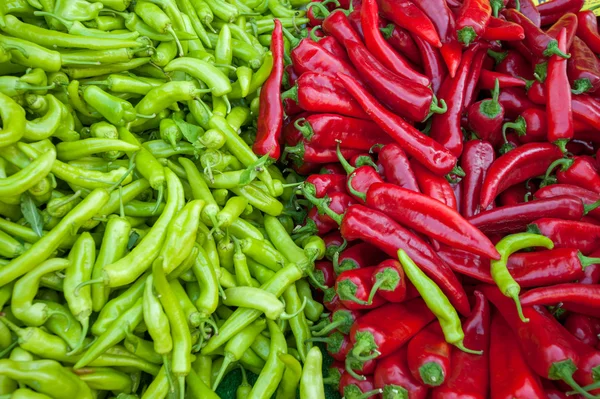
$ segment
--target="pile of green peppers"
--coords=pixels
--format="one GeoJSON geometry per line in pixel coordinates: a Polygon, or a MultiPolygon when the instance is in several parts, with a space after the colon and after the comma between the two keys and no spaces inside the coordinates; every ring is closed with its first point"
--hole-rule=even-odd
{"type": "Polygon", "coordinates": [[[218,398],[215,391],[229,372],[241,367],[244,378],[237,391],[238,398],[296,398],[324,398],[320,349],[311,345],[311,326],[324,318],[323,306],[312,298],[310,284],[320,285],[314,274],[314,262],[325,255],[325,243],[316,235],[293,240],[289,234],[303,217],[294,193],[299,179],[291,172],[285,175],[268,159],[252,153],[260,88],[274,66],[269,44],[275,17],[291,29],[306,23],[301,1],[261,0],[4,0],[0,1],[0,287],[0,397],[19,399],[166,398],[218,398]],[[246,371],[258,376],[253,386],[247,382],[246,371]]]}

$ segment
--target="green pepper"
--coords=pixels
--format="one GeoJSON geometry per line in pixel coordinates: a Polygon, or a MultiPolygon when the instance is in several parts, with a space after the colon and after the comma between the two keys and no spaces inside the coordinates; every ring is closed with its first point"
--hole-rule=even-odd
{"type": "Polygon", "coordinates": [[[151,59],[148,57],[141,57],[139,58],[135,58],[130,61],[126,62],[102,65],[63,67],[62,70],[72,79],[82,79],[95,77],[127,71],[140,67],[149,63],[151,59]]]}
{"type": "Polygon", "coordinates": [[[58,99],[49,93],[46,97],[48,107],[45,113],[42,117],[32,120],[28,120],[25,122],[25,126],[23,134],[23,138],[29,141],[36,141],[43,140],[51,136],[56,132],[60,125],[63,117],[62,114],[62,108],[58,99]]]}
{"type": "Polygon", "coordinates": [[[323,358],[320,349],[317,347],[313,347],[308,353],[302,372],[302,375],[300,385],[300,399],[325,399],[324,384],[323,382],[322,367],[323,358]]]}
{"type": "Polygon", "coordinates": [[[182,71],[204,82],[210,89],[212,94],[220,97],[225,95],[231,91],[231,85],[227,76],[216,67],[208,62],[199,59],[187,57],[182,57],[171,61],[164,69],[165,72],[176,71],[182,71]]]}
{"type": "Polygon", "coordinates": [[[56,14],[50,12],[40,11],[36,11],[33,15],[52,18],[59,22],[67,28],[68,33],[72,35],[83,36],[91,38],[117,39],[126,40],[135,40],[141,35],[137,32],[117,33],[103,31],[99,29],[87,28],[82,22],[73,20],[66,19],[56,14]]]}
{"type": "Polygon", "coordinates": [[[145,340],[133,334],[128,334],[125,339],[124,344],[125,348],[133,354],[149,362],[156,364],[163,364],[163,358],[159,354],[155,352],[154,346],[154,342],[145,340]]]}
{"type": "Polygon", "coordinates": [[[146,94],[154,88],[162,86],[166,81],[159,79],[140,77],[135,77],[117,74],[110,74],[105,80],[99,81],[88,81],[83,84],[87,85],[106,86],[109,91],[121,93],[132,93],[144,95],[146,94]]]}
{"type": "Polygon", "coordinates": [[[279,385],[275,399],[283,399],[297,396],[297,390],[303,371],[302,367],[299,361],[289,354],[279,354],[279,358],[285,365],[285,370],[280,385],[279,385]]]}
{"type": "Polygon", "coordinates": [[[248,397],[252,399],[268,399],[274,394],[283,376],[285,368],[285,364],[279,359],[279,354],[287,354],[287,345],[283,334],[275,322],[267,320],[271,339],[270,353],[265,366],[259,376],[248,397]]]}
{"type": "Polygon", "coordinates": [[[55,9],[58,15],[66,20],[81,21],[87,21],[96,18],[101,10],[103,9],[103,4],[98,2],[90,3],[85,0],[56,0],[55,9]]]}
{"type": "Polygon", "coordinates": [[[233,22],[238,17],[239,13],[238,9],[234,6],[221,0],[204,0],[205,2],[210,8],[215,16],[220,19],[227,22],[233,22]]]}
{"type": "MultiPolygon", "coordinates": [[[[117,126],[122,126],[139,118],[151,118],[155,116],[154,114],[142,115],[136,113],[135,108],[128,102],[110,94],[101,89],[97,86],[89,85],[84,88],[83,97],[87,103],[95,109],[110,122],[117,126]]],[[[136,150],[128,150],[132,151],[136,150]]]]}
{"type": "MultiPolygon", "coordinates": [[[[2,120],[3,127],[0,133],[0,147],[4,147],[19,141],[24,134],[26,121],[25,117],[25,113],[22,107],[19,105],[7,95],[0,93],[0,117],[2,120]]],[[[4,196],[2,193],[0,196],[4,196]]]]}
{"type": "Polygon", "coordinates": [[[129,375],[111,368],[91,367],[87,367],[76,370],[75,372],[79,377],[83,381],[92,389],[97,390],[102,390],[116,392],[131,393],[133,381],[129,375]]]}

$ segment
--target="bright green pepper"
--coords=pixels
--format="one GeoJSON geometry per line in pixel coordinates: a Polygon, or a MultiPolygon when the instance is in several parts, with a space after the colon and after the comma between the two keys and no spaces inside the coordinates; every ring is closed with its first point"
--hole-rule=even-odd
{"type": "MultiPolygon", "coordinates": [[[[25,112],[21,106],[20,106],[7,95],[0,93],[0,118],[2,119],[3,127],[0,133],[0,147],[8,146],[20,140],[24,133],[26,121],[25,116],[25,112]]],[[[0,197],[5,195],[0,193],[0,197]]]]}
{"type": "Polygon", "coordinates": [[[322,371],[322,364],[323,358],[320,349],[317,347],[313,347],[308,353],[302,372],[302,375],[300,385],[300,399],[325,399],[324,385],[322,371]]]}
{"type": "Polygon", "coordinates": [[[204,82],[210,89],[212,94],[220,97],[225,95],[231,91],[231,85],[227,76],[216,67],[208,62],[193,58],[187,57],[182,57],[172,61],[164,68],[165,72],[176,71],[182,71],[204,82]]]}
{"type": "Polygon", "coordinates": [[[57,130],[60,125],[62,118],[62,108],[57,98],[50,94],[46,96],[48,108],[42,117],[32,120],[26,120],[25,127],[22,137],[29,141],[37,141],[45,139],[53,135],[57,130]]]}
{"type": "Polygon", "coordinates": [[[109,91],[121,93],[132,93],[144,95],[146,94],[154,88],[162,86],[166,81],[151,78],[139,77],[135,77],[117,74],[113,74],[108,76],[105,80],[99,81],[90,81],[83,83],[86,85],[106,86],[109,91]]]}
{"type": "Polygon", "coordinates": [[[91,389],[127,393],[131,393],[133,381],[129,375],[111,368],[91,367],[86,367],[75,371],[79,378],[87,384],[91,389]]]}
{"type": "Polygon", "coordinates": [[[248,397],[250,399],[268,399],[274,394],[283,376],[285,365],[279,358],[279,354],[287,354],[287,345],[283,334],[275,322],[269,320],[267,321],[271,338],[270,354],[265,366],[259,376],[248,397]]]}
{"type": "Polygon", "coordinates": [[[280,384],[277,391],[276,399],[283,399],[293,397],[295,397],[297,393],[297,389],[302,375],[302,367],[299,361],[289,354],[279,354],[279,358],[285,365],[285,370],[280,384]]]}

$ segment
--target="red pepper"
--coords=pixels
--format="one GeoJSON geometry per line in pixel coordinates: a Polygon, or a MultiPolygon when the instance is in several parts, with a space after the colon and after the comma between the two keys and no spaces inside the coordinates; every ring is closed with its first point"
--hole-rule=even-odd
{"type": "Polygon", "coordinates": [[[564,381],[574,390],[588,398],[595,398],[582,389],[573,378],[580,357],[576,347],[572,341],[575,341],[566,329],[551,316],[546,309],[538,306],[532,307],[523,307],[523,314],[531,320],[527,323],[521,322],[515,308],[509,299],[503,296],[501,292],[495,287],[489,286],[480,287],[486,296],[496,307],[500,312],[517,337],[521,349],[530,367],[539,375],[545,378],[564,381]]]}
{"type": "Polygon", "coordinates": [[[590,396],[600,394],[600,384],[597,377],[600,370],[600,351],[597,350],[577,340],[574,336],[570,335],[569,337],[578,350],[580,358],[577,366],[577,370],[574,375],[575,381],[582,386],[589,387],[590,396]]]}
{"type": "Polygon", "coordinates": [[[358,82],[347,75],[339,74],[338,77],[344,84],[346,88],[360,104],[373,121],[375,122],[399,144],[403,147],[405,151],[435,173],[442,175],[449,173],[454,167],[456,163],[456,157],[439,144],[432,139],[424,135],[397,115],[389,111],[379,104],[358,82]]]}
{"type": "Polygon", "coordinates": [[[471,349],[484,351],[482,355],[470,354],[453,348],[451,359],[451,371],[444,385],[435,388],[432,392],[431,399],[460,398],[486,399],[489,385],[489,343],[490,305],[480,292],[474,291],[475,303],[471,315],[463,322],[463,330],[465,334],[464,345],[471,349]]]}
{"type": "Polygon", "coordinates": [[[410,163],[405,153],[400,145],[394,143],[392,144],[388,144],[382,147],[378,155],[378,160],[383,167],[385,177],[386,181],[416,192],[419,192],[418,184],[410,163]]]}
{"type": "MultiPolygon", "coordinates": [[[[480,138],[484,140],[489,141],[496,146],[502,142],[502,129],[504,117],[504,110],[502,106],[498,101],[500,91],[499,88],[499,79],[496,79],[492,92],[493,98],[479,101],[470,105],[467,110],[467,117],[470,130],[476,134],[480,138]]],[[[485,70],[483,70],[481,75],[483,79],[485,70]]]]}
{"type": "Polygon", "coordinates": [[[319,337],[314,337],[308,340],[310,342],[320,342],[326,344],[326,349],[330,357],[339,362],[344,362],[348,353],[351,348],[351,343],[349,337],[339,332],[334,332],[325,338],[319,337]]]}
{"type": "Polygon", "coordinates": [[[597,18],[593,11],[589,10],[584,11],[577,12],[578,21],[577,36],[583,40],[594,53],[600,53],[600,36],[598,29],[597,18]]]}
{"type": "Polygon", "coordinates": [[[361,41],[361,38],[353,27],[352,27],[345,11],[338,9],[329,14],[323,22],[322,27],[325,33],[332,36],[340,42],[338,43],[343,43],[347,39],[355,41],[361,41]]]}
{"type": "Polygon", "coordinates": [[[524,230],[528,224],[540,218],[547,217],[551,217],[569,220],[579,220],[585,215],[585,208],[581,199],[573,195],[560,195],[519,204],[499,207],[481,213],[468,219],[469,223],[486,234],[506,234],[515,233],[524,230]]]}
{"type": "Polygon", "coordinates": [[[371,295],[373,288],[372,280],[376,267],[365,267],[351,270],[346,270],[340,273],[337,278],[335,287],[338,295],[343,306],[350,310],[367,309],[371,309],[379,307],[388,301],[379,296],[371,295]]]}
{"type": "Polygon", "coordinates": [[[327,36],[322,39],[315,40],[315,38],[312,39],[316,41],[326,50],[333,54],[333,55],[346,62],[349,63],[349,59],[348,58],[345,50],[337,40],[332,36],[327,36]]]}
{"type": "Polygon", "coordinates": [[[501,156],[491,165],[489,169],[482,187],[481,196],[481,205],[484,209],[491,204],[499,193],[511,186],[541,174],[545,171],[552,162],[562,157],[562,153],[555,145],[547,143],[529,143],[521,146],[501,156]]]}
{"type": "Polygon", "coordinates": [[[273,55],[273,68],[269,77],[264,84],[260,93],[260,110],[258,118],[257,127],[256,140],[253,145],[253,150],[257,155],[262,156],[268,154],[270,158],[277,160],[281,156],[280,144],[284,115],[280,91],[282,81],[284,64],[283,60],[284,52],[284,46],[281,22],[277,20],[272,34],[271,43],[271,51],[273,55]]]}
{"type": "Polygon", "coordinates": [[[413,377],[420,383],[429,386],[435,387],[443,384],[450,372],[451,345],[446,342],[440,328],[439,323],[433,322],[429,326],[422,330],[409,341],[407,348],[407,358],[410,371],[413,377]]]}
{"type": "MultiPolygon", "coordinates": [[[[518,184],[508,188],[504,191],[498,196],[497,201],[499,206],[513,205],[525,202],[532,194],[532,190],[530,186],[523,184],[518,184]]],[[[531,180],[527,182],[531,184],[531,180]]]]}
{"type": "Polygon", "coordinates": [[[383,180],[375,168],[369,164],[355,168],[346,161],[341,153],[339,153],[340,162],[348,174],[347,190],[350,195],[361,203],[365,203],[366,199],[366,192],[373,183],[383,182],[383,180]]]}
{"type": "Polygon", "coordinates": [[[398,303],[402,302],[406,300],[407,282],[402,266],[397,260],[392,259],[388,259],[381,262],[376,266],[372,276],[373,290],[376,291],[376,295],[379,296],[389,302],[398,303]]]}
{"type": "Polygon", "coordinates": [[[576,14],[572,13],[567,13],[562,15],[559,20],[550,27],[546,32],[550,36],[557,40],[561,30],[564,29],[566,30],[566,46],[565,52],[569,51],[571,47],[575,37],[577,29],[578,23],[576,14]]]}
{"type": "Polygon", "coordinates": [[[523,40],[525,37],[524,29],[519,25],[515,23],[507,21],[501,18],[491,17],[487,26],[482,36],[482,39],[490,41],[500,40],[503,41],[512,41],[523,40]]]}
{"type": "MultiPolygon", "coordinates": [[[[315,207],[309,209],[307,221],[311,220],[314,224],[308,223],[305,231],[296,230],[296,234],[302,233],[305,234],[309,233],[322,235],[336,229],[338,227],[338,223],[325,214],[321,214],[317,208],[315,207]]],[[[332,192],[326,197],[332,210],[337,213],[342,213],[347,209],[349,205],[357,203],[349,196],[343,192],[332,192]]]]}
{"type": "Polygon", "coordinates": [[[424,40],[415,35],[414,39],[419,50],[425,75],[430,79],[433,92],[437,95],[443,81],[448,73],[446,66],[439,50],[424,40]]]}
{"type": "Polygon", "coordinates": [[[494,148],[489,142],[481,140],[472,140],[465,143],[464,150],[461,159],[461,164],[466,176],[462,179],[461,214],[465,217],[471,217],[480,212],[480,198],[481,188],[488,169],[493,162],[495,158],[494,148]]]}
{"type": "Polygon", "coordinates": [[[438,201],[452,209],[457,210],[457,200],[452,187],[445,177],[439,176],[430,172],[420,164],[412,159],[410,163],[421,193],[438,201]]]}
{"type": "Polygon", "coordinates": [[[363,119],[369,119],[365,112],[344,87],[334,76],[308,72],[303,74],[296,82],[292,88],[282,94],[283,99],[289,98],[295,101],[301,109],[312,112],[327,113],[333,113],[363,119]]]}
{"type": "Polygon", "coordinates": [[[586,94],[574,96],[573,95],[571,104],[574,118],[586,123],[598,131],[600,128],[600,103],[590,96],[586,94]]]}
{"type": "Polygon", "coordinates": [[[379,21],[379,28],[385,38],[396,51],[405,56],[406,56],[409,61],[416,65],[421,65],[422,62],[420,54],[416,44],[412,37],[408,31],[392,23],[385,26],[381,26],[386,22],[380,18],[379,21]]]}
{"type": "Polygon", "coordinates": [[[346,241],[342,237],[338,230],[333,231],[322,237],[325,243],[326,247],[326,258],[331,261],[336,252],[340,252],[344,247],[345,249],[346,241]]]}
{"type": "Polygon", "coordinates": [[[551,218],[544,218],[536,221],[528,226],[528,230],[531,232],[542,234],[551,239],[554,243],[556,248],[577,248],[585,255],[592,253],[600,248],[600,226],[580,221],[574,221],[551,218]]]}
{"type": "Polygon", "coordinates": [[[336,0],[326,0],[322,1],[318,0],[312,0],[309,4],[306,9],[306,16],[309,20],[308,25],[312,27],[320,26],[322,23],[326,15],[321,15],[324,13],[320,12],[323,9],[319,6],[327,6],[326,9],[330,9],[335,6],[336,0]]]}
{"type": "Polygon", "coordinates": [[[383,17],[393,22],[397,25],[407,30],[417,37],[422,39],[434,47],[438,48],[442,46],[436,27],[429,17],[411,1],[407,0],[379,0],[380,11],[383,17]]]}
{"type": "Polygon", "coordinates": [[[491,399],[537,398],[546,398],[543,390],[539,376],[534,373],[528,365],[519,347],[516,337],[506,322],[498,312],[492,319],[491,330],[490,353],[490,365],[491,399]]]}
{"type": "Polygon", "coordinates": [[[316,198],[322,198],[325,196],[335,192],[345,192],[346,184],[347,180],[345,175],[339,174],[313,174],[308,177],[305,182],[313,185],[316,191],[316,198]]]}
{"type": "Polygon", "coordinates": [[[435,318],[421,298],[402,303],[388,303],[365,314],[352,326],[350,334],[353,345],[349,358],[360,360],[373,359],[390,355],[399,349],[435,318]]]}
{"type": "MultiPolygon", "coordinates": [[[[546,98],[550,100],[547,104],[548,128],[548,141],[557,144],[565,153],[567,148],[565,148],[567,141],[573,138],[574,133],[573,120],[573,113],[571,107],[571,90],[567,74],[567,60],[556,55],[553,55],[548,62],[548,68],[546,82],[546,98]]],[[[560,51],[566,52],[566,31],[564,28],[559,35],[558,43],[560,51]]]]}
{"type": "Polygon", "coordinates": [[[323,381],[325,385],[330,385],[337,391],[339,390],[339,386],[342,375],[345,373],[345,366],[343,362],[333,361],[331,365],[329,366],[328,370],[327,377],[325,377],[323,381]]]}
{"type": "Polygon", "coordinates": [[[500,104],[504,107],[505,111],[505,116],[510,119],[515,119],[522,113],[526,110],[530,108],[535,107],[535,105],[532,101],[528,99],[527,94],[524,89],[518,88],[508,88],[501,92],[498,100],[500,104]]]}
{"type": "Polygon", "coordinates": [[[360,243],[353,245],[348,248],[341,251],[338,257],[334,258],[334,262],[333,266],[336,274],[340,274],[341,272],[375,265],[385,259],[386,255],[377,248],[370,244],[365,242],[360,242],[360,243]]]}
{"type": "Polygon", "coordinates": [[[397,75],[379,62],[362,43],[344,41],[349,57],[363,79],[369,86],[377,97],[391,109],[402,116],[415,121],[423,121],[432,113],[445,113],[445,103],[441,101],[441,108],[430,88],[408,79],[404,76],[397,75]]]}
{"type": "Polygon", "coordinates": [[[338,296],[334,287],[332,287],[323,291],[323,304],[326,309],[330,311],[332,311],[336,309],[341,306],[340,300],[338,296]]]}
{"type": "Polygon", "coordinates": [[[567,330],[576,338],[585,344],[595,348],[600,341],[598,338],[598,334],[595,328],[594,321],[592,317],[575,313],[572,313],[568,315],[564,325],[567,330]]]}
{"type": "Polygon", "coordinates": [[[343,307],[339,307],[333,311],[329,317],[330,323],[326,327],[319,331],[313,333],[314,336],[321,336],[329,333],[336,330],[345,335],[349,334],[352,325],[365,313],[359,310],[353,310],[347,309],[343,307]]]}
{"type": "Polygon", "coordinates": [[[485,51],[478,51],[475,55],[472,62],[470,69],[470,73],[471,75],[467,82],[465,89],[464,102],[463,106],[466,110],[475,101],[479,95],[480,89],[479,84],[479,80],[484,64],[490,60],[485,51]]]}
{"type": "Polygon", "coordinates": [[[508,129],[512,129],[518,136],[519,142],[523,143],[542,142],[546,141],[547,133],[547,116],[545,110],[541,108],[531,108],[526,110],[513,122],[508,122],[504,124],[502,128],[504,135],[508,129]]]}
{"type": "MultiPolygon", "coordinates": [[[[336,149],[325,149],[313,145],[303,140],[299,140],[295,146],[287,146],[284,151],[284,154],[289,154],[294,158],[296,163],[300,164],[305,163],[326,163],[335,162],[338,158],[336,149]]],[[[344,157],[351,157],[359,153],[359,150],[345,149],[340,149],[344,157]]]]}
{"type": "Polygon", "coordinates": [[[315,172],[320,166],[320,164],[312,163],[293,162],[292,164],[292,168],[294,172],[302,176],[307,175],[308,175],[315,172]]]}
{"type": "Polygon", "coordinates": [[[521,302],[523,306],[546,305],[555,305],[559,303],[566,302],[573,304],[578,304],[587,305],[591,307],[600,308],[600,286],[596,285],[584,285],[577,283],[565,283],[547,287],[538,288],[528,291],[521,296],[521,302]]]}
{"type": "Polygon", "coordinates": [[[504,14],[508,20],[517,23],[523,27],[526,35],[525,42],[530,51],[538,58],[550,57],[550,56],[555,55],[563,58],[567,58],[570,56],[566,53],[567,49],[559,48],[557,40],[543,31],[533,22],[522,13],[514,9],[506,9],[504,14]]]}
{"type": "Polygon", "coordinates": [[[583,156],[573,158],[556,160],[549,166],[546,174],[548,177],[554,168],[561,167],[556,173],[557,181],[562,184],[572,184],[600,194],[600,176],[593,161],[583,156]]]}
{"type": "Polygon", "coordinates": [[[533,71],[530,64],[518,51],[510,50],[503,52],[497,52],[490,50],[486,53],[495,59],[496,65],[494,69],[497,72],[510,75],[528,80],[534,80],[533,71]]]}
{"type": "Polygon", "coordinates": [[[568,76],[573,89],[573,94],[580,94],[586,92],[596,92],[600,87],[600,62],[592,50],[588,47],[584,41],[577,37],[575,37],[571,51],[571,57],[568,61],[568,76]]]}
{"type": "Polygon", "coordinates": [[[507,4],[507,9],[515,9],[519,11],[528,19],[532,22],[533,25],[539,27],[541,26],[540,21],[541,20],[539,11],[535,3],[531,0],[509,0],[507,4]]]}
{"type": "Polygon", "coordinates": [[[415,379],[411,374],[407,361],[407,348],[404,347],[399,350],[386,357],[378,362],[374,375],[375,387],[382,389],[385,398],[397,398],[426,399],[428,392],[428,388],[415,379]]]}
{"type": "MultiPolygon", "coordinates": [[[[572,195],[578,197],[587,206],[591,205],[600,200],[600,195],[596,192],[571,184],[553,184],[544,187],[535,192],[534,197],[539,198],[551,198],[564,195],[572,195]]],[[[600,220],[600,210],[596,209],[592,209],[586,214],[600,220]]]]}
{"type": "Polygon", "coordinates": [[[570,399],[574,397],[575,396],[567,396],[567,394],[556,389],[552,388],[546,388],[544,391],[545,396],[546,395],[547,399],[570,399]]]}
{"type": "Polygon", "coordinates": [[[489,0],[465,0],[460,8],[456,17],[456,25],[458,40],[466,46],[468,46],[483,35],[487,27],[492,15],[492,8],[489,0]]]}
{"type": "Polygon", "coordinates": [[[471,75],[469,74],[474,55],[478,51],[484,51],[475,46],[465,52],[455,77],[452,73],[445,79],[439,91],[439,96],[445,100],[447,105],[447,112],[432,117],[432,123],[430,132],[430,136],[449,150],[453,154],[458,157],[462,151],[462,146],[463,134],[461,128],[461,116],[464,109],[464,101],[467,83],[471,75]]]}
{"type": "Polygon", "coordinates": [[[561,16],[567,13],[571,13],[578,12],[583,6],[586,0],[552,0],[554,1],[547,2],[540,4],[537,8],[540,14],[541,18],[541,26],[552,24],[558,20],[561,16]]]}
{"type": "Polygon", "coordinates": [[[305,140],[313,146],[325,149],[333,149],[339,146],[346,149],[367,150],[378,144],[386,144],[392,141],[390,137],[386,134],[374,123],[368,120],[355,118],[335,114],[323,113],[318,113],[299,118],[295,120],[294,125],[304,137],[305,140]]]}
{"type": "Polygon", "coordinates": [[[372,185],[367,194],[367,205],[385,213],[399,223],[448,245],[494,259],[501,258],[494,246],[485,235],[475,228],[455,210],[426,195],[417,193],[391,184],[380,183],[372,185]]]}
{"type": "Polygon", "coordinates": [[[295,71],[293,67],[293,65],[289,64],[291,65],[286,66],[284,70],[283,78],[282,79],[282,83],[284,87],[290,87],[294,85],[299,76],[298,75],[295,71]]]}
{"type": "Polygon", "coordinates": [[[380,390],[374,389],[373,376],[368,376],[363,380],[356,379],[347,372],[342,375],[340,380],[339,389],[340,394],[346,399],[360,399],[367,398],[380,393],[380,390]]]}
{"type": "Polygon", "coordinates": [[[526,80],[499,72],[490,71],[485,69],[481,71],[479,82],[481,89],[485,89],[490,90],[494,89],[496,80],[499,82],[499,88],[503,89],[511,87],[526,87],[527,83],[526,80]]]}
{"type": "Polygon", "coordinates": [[[385,40],[379,28],[378,6],[376,0],[363,0],[361,11],[361,23],[363,31],[365,44],[373,55],[380,63],[393,72],[413,82],[428,86],[430,82],[425,76],[415,70],[405,58],[395,51],[393,47],[385,40]]]}
{"type": "Polygon", "coordinates": [[[336,276],[334,271],[332,262],[327,260],[315,261],[315,277],[320,284],[327,287],[333,287],[335,283],[336,276]]]}

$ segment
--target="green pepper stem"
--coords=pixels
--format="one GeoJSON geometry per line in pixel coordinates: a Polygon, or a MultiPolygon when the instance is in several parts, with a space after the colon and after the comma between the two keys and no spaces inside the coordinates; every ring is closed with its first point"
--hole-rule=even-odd
{"type": "Polygon", "coordinates": [[[600,207],[600,200],[599,200],[595,202],[587,205],[584,205],[584,214],[586,215],[590,212],[600,207]]]}
{"type": "Polygon", "coordinates": [[[347,174],[351,174],[356,168],[349,164],[347,160],[346,160],[341,152],[340,143],[341,142],[338,142],[336,150],[337,155],[340,162],[347,174]]]}
{"type": "MultiPolygon", "coordinates": [[[[508,53],[507,51],[503,52],[497,52],[492,50],[488,50],[487,53],[489,56],[493,58],[496,64],[496,65],[503,61],[506,57],[507,57],[508,53]]],[[[496,0],[491,0],[494,1],[496,0]]]]}
{"type": "Polygon", "coordinates": [[[448,108],[446,102],[442,99],[438,101],[437,97],[433,94],[432,101],[430,107],[429,113],[426,119],[428,119],[431,115],[436,114],[442,114],[446,113],[448,108]]]}
{"type": "Polygon", "coordinates": [[[166,26],[168,27],[164,30],[172,36],[176,44],[178,51],[180,57],[183,57],[185,54],[183,50],[183,48],[178,37],[176,33],[171,26],[166,26]]]}
{"type": "Polygon", "coordinates": [[[505,143],[509,143],[506,136],[506,132],[508,129],[512,129],[516,132],[519,137],[526,135],[527,131],[527,124],[525,120],[521,115],[513,122],[508,122],[504,124],[502,128],[502,132],[503,138],[505,143]]]}
{"type": "Polygon", "coordinates": [[[307,275],[316,287],[324,291],[325,290],[330,288],[324,285],[319,281],[317,279],[314,275],[314,273],[312,270],[308,270],[307,273],[307,275]]]}
{"type": "Polygon", "coordinates": [[[75,22],[70,21],[59,16],[53,13],[42,11],[35,11],[33,14],[36,16],[50,17],[56,20],[66,27],[69,31],[73,26],[75,22]]]}
{"type": "MultiPolygon", "coordinates": [[[[600,388],[600,381],[596,381],[596,382],[591,384],[584,387],[582,388],[586,391],[589,391],[594,390],[600,388]]],[[[571,391],[573,392],[568,392],[567,395],[569,395],[577,393],[576,391],[571,391]]]]}
{"type": "Polygon", "coordinates": [[[347,184],[348,190],[350,194],[356,197],[361,199],[364,202],[366,202],[366,193],[361,192],[353,188],[352,183],[354,176],[355,175],[351,174],[350,175],[347,180],[347,184]]]}
{"type": "MultiPolygon", "coordinates": [[[[321,199],[317,198],[308,190],[309,186],[313,186],[308,184],[304,184],[302,188],[303,195],[321,211],[326,214],[339,224],[343,223],[342,222],[343,216],[336,213],[328,206],[327,202],[329,201],[328,196],[321,199]]],[[[314,192],[314,185],[311,190],[314,192]]]]}
{"type": "Polygon", "coordinates": [[[82,332],[79,341],[75,347],[69,352],[67,354],[68,356],[73,355],[78,353],[83,349],[84,341],[86,337],[89,327],[89,318],[88,318],[81,321],[82,327],[82,332]]]}
{"type": "Polygon", "coordinates": [[[550,371],[550,375],[551,379],[560,379],[568,385],[577,393],[588,399],[598,399],[598,396],[595,396],[589,393],[576,382],[573,377],[573,374],[577,368],[573,362],[574,361],[570,360],[564,360],[560,362],[554,363],[551,367],[550,371]]]}
{"type": "Polygon", "coordinates": [[[512,289],[513,292],[507,292],[507,296],[513,299],[517,308],[518,313],[520,318],[522,322],[527,323],[530,321],[529,318],[524,317],[522,306],[520,301],[519,298],[518,292],[514,292],[512,289]]]}
{"type": "Polygon", "coordinates": [[[303,302],[300,308],[295,312],[291,314],[283,313],[279,316],[279,319],[282,320],[288,320],[293,318],[297,316],[302,312],[303,312],[306,306],[307,302],[307,297],[303,297],[303,302]]]}
{"type": "Polygon", "coordinates": [[[543,52],[544,56],[549,57],[553,55],[554,55],[558,56],[562,58],[569,59],[572,55],[564,53],[560,48],[559,48],[557,40],[554,40],[550,41],[545,51],[543,52]]]}
{"type": "Polygon", "coordinates": [[[366,377],[355,372],[351,365],[352,360],[356,360],[358,359],[351,357],[353,356],[347,356],[345,362],[345,369],[351,376],[357,380],[362,381],[366,380],[366,377]]]}
{"type": "Polygon", "coordinates": [[[316,332],[311,333],[313,336],[320,337],[325,335],[333,331],[339,327],[340,325],[344,324],[344,320],[337,320],[337,321],[329,323],[322,329],[316,332]]]}
{"type": "Polygon", "coordinates": [[[18,340],[15,340],[6,348],[0,352],[0,358],[4,358],[19,344],[18,340]]]}
{"type": "Polygon", "coordinates": [[[384,278],[377,279],[375,283],[373,285],[371,290],[367,301],[369,305],[371,305],[376,294],[378,290],[383,284],[387,282],[387,280],[384,276],[384,278]]]}
{"type": "Polygon", "coordinates": [[[171,392],[174,392],[175,390],[174,382],[172,376],[170,368],[169,359],[167,355],[168,354],[163,354],[162,357],[163,360],[163,364],[165,368],[165,373],[168,383],[171,392]]]}
{"type": "Polygon", "coordinates": [[[215,379],[213,383],[212,390],[215,391],[218,387],[228,367],[232,360],[230,356],[227,356],[227,352],[223,358],[223,361],[216,378],[215,379]]]}
{"type": "Polygon", "coordinates": [[[595,264],[600,264],[600,258],[584,256],[581,252],[578,252],[578,257],[582,265],[583,270],[584,269],[588,266],[595,264]]]}
{"type": "Polygon", "coordinates": [[[485,352],[482,350],[475,350],[469,349],[465,347],[462,340],[454,344],[454,346],[455,346],[462,351],[466,353],[478,355],[481,355],[485,352]]]}

